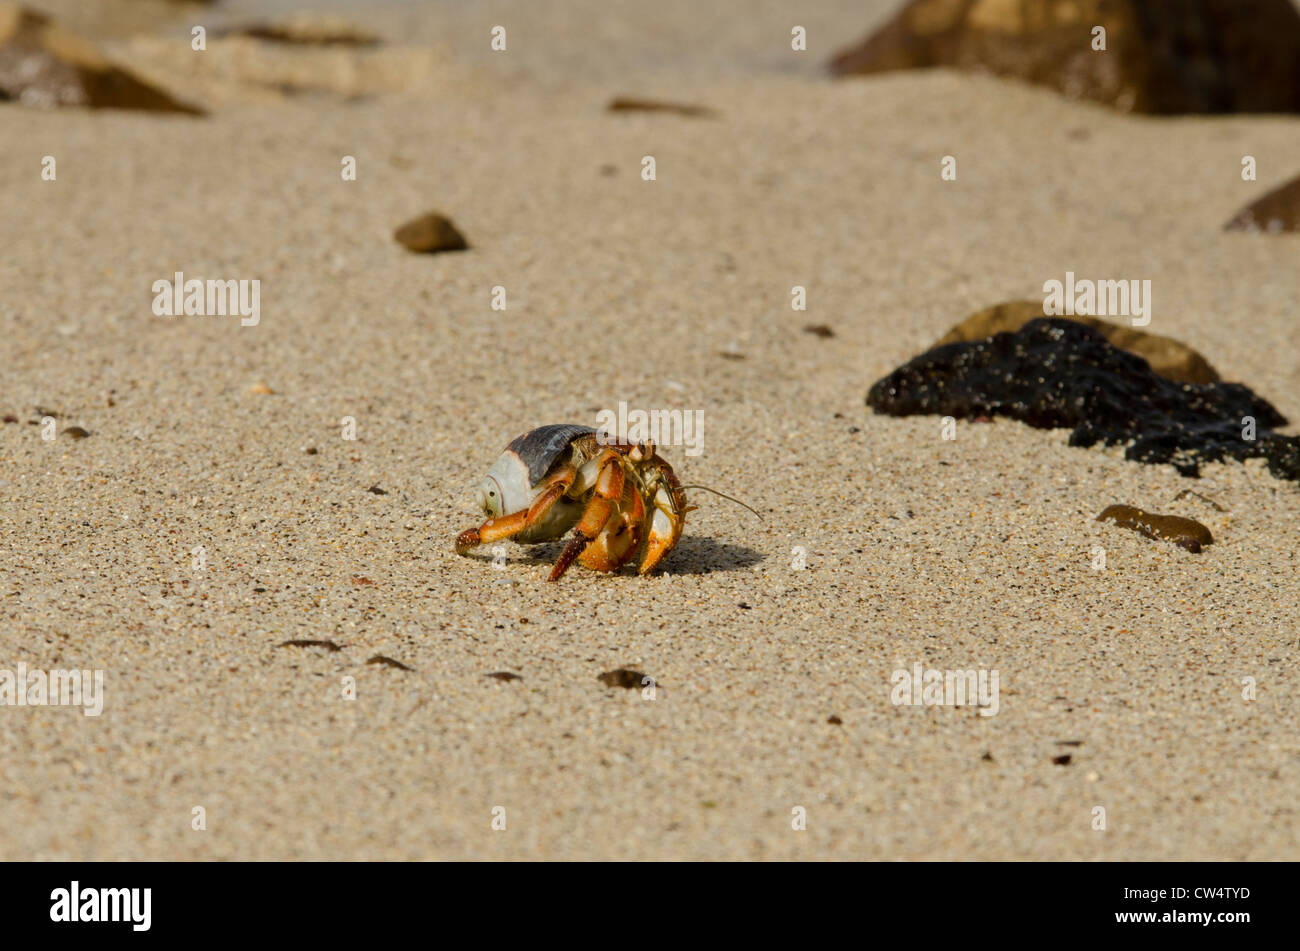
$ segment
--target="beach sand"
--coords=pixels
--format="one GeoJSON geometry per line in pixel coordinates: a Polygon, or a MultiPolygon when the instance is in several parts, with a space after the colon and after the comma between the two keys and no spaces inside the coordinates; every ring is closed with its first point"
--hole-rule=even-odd
{"type": "Polygon", "coordinates": [[[1017,84],[941,70],[832,81],[821,67],[897,7],[846,0],[733,4],[501,1],[328,9],[385,38],[380,50],[268,51],[244,41],[210,41],[210,63],[187,49],[190,22],[244,22],[263,6],[242,2],[159,21],[152,35],[97,36],[108,53],[211,114],[200,118],[0,106],[0,410],[20,420],[0,427],[0,667],[103,669],[104,710],[0,706],[0,859],[1295,859],[1300,841],[1300,680],[1297,676],[1300,491],[1254,463],[1211,465],[1197,482],[1010,421],[960,423],[948,442],[936,417],[885,418],[863,405],[867,387],[980,307],[1041,294],[1043,281],[1078,276],[1152,280],[1152,331],[1185,341],[1294,419],[1300,416],[1294,237],[1223,233],[1238,208],[1298,173],[1295,117],[1137,119],[1017,84]],[[510,438],[545,422],[586,422],[618,405],[704,411],[703,453],[662,449],[681,477],[738,496],[764,518],[703,492],[662,575],[609,577],[575,567],[558,585],[544,580],[558,546],[457,557],[451,541],[479,520],[473,489],[510,438]],[[260,320],[154,316],[152,283],[180,270],[188,277],[261,280],[260,320]],[[999,711],[892,704],[891,674],[914,667],[998,671],[999,711]],[[1216,541],[1199,556],[1093,520],[1113,502],[1201,519],[1216,541]],[[449,215],[472,245],[466,252],[414,256],[391,239],[396,226],[431,209],[449,215]],[[716,118],[605,112],[615,95],[707,105],[716,118]],[[92,435],[44,441],[34,420],[51,409],[92,435]],[[597,679],[619,667],[654,677],[654,700],[597,679]],[[341,650],[276,646],[290,639],[332,640],[341,650]],[[1259,182],[1241,181],[1241,156],[1257,157],[1259,182]],[[794,24],[808,28],[808,51],[789,49],[794,24]],[[507,51],[489,50],[493,25],[507,26],[507,51]],[[942,156],[958,159],[957,181],[940,180],[942,156]],[[57,157],[57,181],[41,181],[43,156],[57,157]],[[791,310],[793,286],[807,288],[807,312],[791,310]],[[357,181],[341,180],[342,157],[356,157],[357,181]],[[366,663],[381,654],[413,669],[366,663]]]}

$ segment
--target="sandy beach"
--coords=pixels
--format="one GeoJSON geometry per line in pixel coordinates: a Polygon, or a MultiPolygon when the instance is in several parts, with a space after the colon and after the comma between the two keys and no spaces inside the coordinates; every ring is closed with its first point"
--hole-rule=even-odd
{"type": "Polygon", "coordinates": [[[879,416],[863,403],[868,387],[981,307],[1028,297],[1066,274],[1151,280],[1151,331],[1178,339],[1300,421],[1295,279],[1300,236],[1224,233],[1225,220],[1300,171],[1297,116],[1147,118],[1122,114],[1022,84],[941,69],[834,80],[825,63],[898,9],[893,0],[725,3],[561,1],[156,5],[157,12],[83,29],[86,4],[30,1],[207,116],[0,106],[0,412],[17,420],[0,426],[0,668],[103,670],[103,709],[0,706],[0,860],[738,860],[1285,860],[1300,855],[1299,489],[1254,462],[1211,464],[1198,481],[1009,420],[961,421],[945,440],[939,418],[879,416]],[[510,439],[544,423],[586,423],[618,404],[703,412],[701,453],[662,448],[681,478],[736,496],[763,517],[702,491],[661,574],[609,576],[578,567],[547,583],[560,544],[455,555],[456,533],[481,522],[473,491],[510,439]],[[379,47],[280,50],[216,30],[306,7],[376,33],[379,47]],[[260,281],[259,319],[155,315],[154,282],[185,277],[260,281]],[[922,668],[998,672],[998,710],[892,703],[892,674],[922,668]],[[1094,520],[1116,502],[1199,519],[1216,541],[1199,555],[1094,520]],[[393,229],[428,210],[446,214],[469,240],[468,251],[413,255],[392,239],[393,229]],[[712,116],[606,111],[618,95],[703,106],[712,116]],[[653,696],[598,679],[622,667],[654,678],[653,696]],[[189,48],[195,23],[211,23],[206,53],[189,48]],[[1242,181],[1242,156],[1257,158],[1258,182],[1242,181]],[[507,50],[491,50],[492,26],[506,26],[507,50]],[[807,28],[807,51],[790,49],[793,26],[807,28]],[[940,178],[942,157],[956,157],[956,181],[940,178]]]}

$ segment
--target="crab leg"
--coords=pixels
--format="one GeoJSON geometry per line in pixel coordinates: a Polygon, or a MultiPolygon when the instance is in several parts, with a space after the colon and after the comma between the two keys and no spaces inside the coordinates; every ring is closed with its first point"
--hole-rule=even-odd
{"type": "Polygon", "coordinates": [[[577,477],[577,471],[571,466],[564,466],[542,483],[545,487],[537,496],[529,507],[514,513],[485,521],[480,527],[465,530],[456,538],[455,551],[463,555],[476,546],[509,538],[531,527],[546,516],[547,511],[564,496],[577,477]]]}
{"type": "Polygon", "coordinates": [[[622,497],[625,479],[622,459],[619,454],[611,449],[606,449],[602,454],[593,494],[574,530],[574,535],[557,560],[549,577],[548,581],[558,581],[572,563],[605,527],[613,513],[615,505],[622,497]]]}
{"type": "Polygon", "coordinates": [[[631,478],[626,478],[622,497],[615,507],[609,520],[594,540],[583,551],[577,560],[585,566],[598,571],[614,572],[623,564],[638,554],[641,527],[645,513],[638,489],[631,478]]]}

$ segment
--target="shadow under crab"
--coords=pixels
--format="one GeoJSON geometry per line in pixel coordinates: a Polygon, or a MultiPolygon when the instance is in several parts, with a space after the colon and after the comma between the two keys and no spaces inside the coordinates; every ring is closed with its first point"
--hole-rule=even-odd
{"type": "MultiPolygon", "coordinates": [[[[677,546],[665,558],[659,567],[662,573],[672,575],[699,575],[746,570],[765,560],[769,556],[752,548],[707,537],[684,536],[677,546]]],[[[566,543],[557,541],[525,546],[513,545],[503,560],[506,566],[533,567],[553,564],[563,551],[566,543]]],[[[464,556],[491,565],[495,559],[489,554],[471,553],[464,556]]],[[[619,574],[634,575],[635,569],[626,566],[619,574]]]]}

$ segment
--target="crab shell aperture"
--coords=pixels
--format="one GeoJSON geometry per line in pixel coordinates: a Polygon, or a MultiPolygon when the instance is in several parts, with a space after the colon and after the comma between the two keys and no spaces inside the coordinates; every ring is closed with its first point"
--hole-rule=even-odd
{"type": "MultiPolygon", "coordinates": [[[[538,493],[537,486],[566,455],[570,444],[575,438],[595,432],[593,428],[570,424],[553,424],[537,428],[514,439],[494,463],[478,489],[478,501],[484,512],[494,518],[528,509],[538,493]]],[[[565,499],[556,503],[545,518],[534,527],[515,536],[516,542],[529,543],[555,539],[569,530],[582,514],[582,503],[565,499]]]]}

